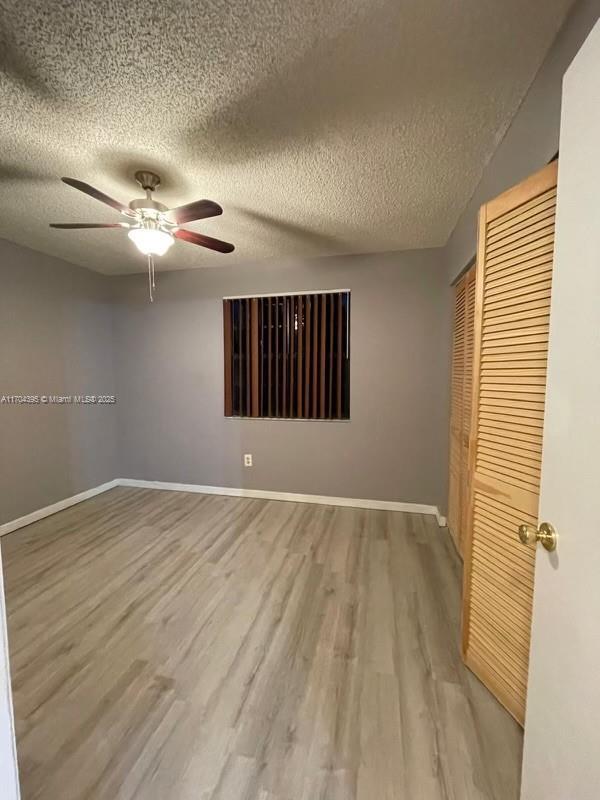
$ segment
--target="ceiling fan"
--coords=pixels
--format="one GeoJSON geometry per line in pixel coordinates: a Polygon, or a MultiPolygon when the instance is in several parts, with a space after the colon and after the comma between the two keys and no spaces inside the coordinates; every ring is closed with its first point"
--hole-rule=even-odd
{"type": "Polygon", "coordinates": [[[126,205],[112,198],[88,184],[75,179],[63,177],[62,182],[110,206],[127,218],[128,222],[102,223],[51,223],[49,227],[61,229],[118,228],[127,229],[129,237],[141,253],[147,256],[148,268],[150,301],[153,302],[153,293],[155,282],[154,256],[163,256],[173,243],[175,238],[223,253],[230,253],[235,249],[232,244],[180,227],[182,224],[223,214],[223,208],[211,200],[200,200],[170,209],[152,198],[152,192],[156,190],[160,184],[160,177],[152,171],[142,170],[136,172],[134,177],[146,193],[146,198],[135,199],[126,205]]]}

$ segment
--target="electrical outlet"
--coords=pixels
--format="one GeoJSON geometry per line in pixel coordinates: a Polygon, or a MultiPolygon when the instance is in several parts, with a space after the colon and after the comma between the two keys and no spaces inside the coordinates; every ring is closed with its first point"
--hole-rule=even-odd
{"type": "Polygon", "coordinates": [[[244,466],[247,467],[252,467],[253,465],[253,459],[252,454],[244,454],[244,466]]]}

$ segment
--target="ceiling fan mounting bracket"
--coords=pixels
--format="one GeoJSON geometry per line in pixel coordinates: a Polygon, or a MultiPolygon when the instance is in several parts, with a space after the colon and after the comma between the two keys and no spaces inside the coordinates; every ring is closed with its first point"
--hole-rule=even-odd
{"type": "Polygon", "coordinates": [[[141,186],[144,190],[152,192],[156,190],[161,183],[159,175],[149,170],[137,170],[134,175],[135,179],[141,186]]]}

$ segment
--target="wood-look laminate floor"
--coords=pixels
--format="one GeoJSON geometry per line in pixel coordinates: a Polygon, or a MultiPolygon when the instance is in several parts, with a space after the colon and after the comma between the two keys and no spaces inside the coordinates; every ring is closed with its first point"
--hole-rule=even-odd
{"type": "Polygon", "coordinates": [[[2,539],[14,698],[23,800],[502,800],[517,800],[522,732],[462,664],[459,653],[460,567],[447,535],[427,516],[123,488],[117,488],[2,539]]]}

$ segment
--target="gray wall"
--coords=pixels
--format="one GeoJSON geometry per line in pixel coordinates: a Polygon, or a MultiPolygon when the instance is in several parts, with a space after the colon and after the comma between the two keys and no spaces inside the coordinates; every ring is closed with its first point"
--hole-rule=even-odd
{"type": "Polygon", "coordinates": [[[559,140],[562,80],[564,74],[600,14],[600,0],[581,0],[574,7],[557,38],[506,134],[485,169],[481,180],[473,196],[461,215],[445,249],[444,255],[449,280],[453,281],[475,255],[477,220],[478,211],[481,205],[527,177],[550,161],[559,149],[559,140]]]}
{"type": "MultiPolygon", "coordinates": [[[[105,277],[0,239],[0,395],[23,394],[35,395],[116,393],[113,365],[112,318],[109,280],[105,277]]],[[[108,406],[0,405],[0,524],[18,517],[116,477],[118,470],[116,439],[116,408],[108,406]]]]}
{"type": "Polygon", "coordinates": [[[119,389],[119,433],[122,477],[435,504],[445,508],[447,461],[447,397],[446,366],[448,358],[446,280],[437,250],[325,258],[284,264],[260,264],[159,274],[156,303],[149,305],[143,275],[112,278],[115,297],[116,370],[119,389]],[[327,289],[348,288],[352,291],[351,332],[351,422],[225,420],[223,412],[222,296],[227,295],[327,289]],[[248,451],[254,455],[254,467],[244,469],[241,456],[248,451]]]}

